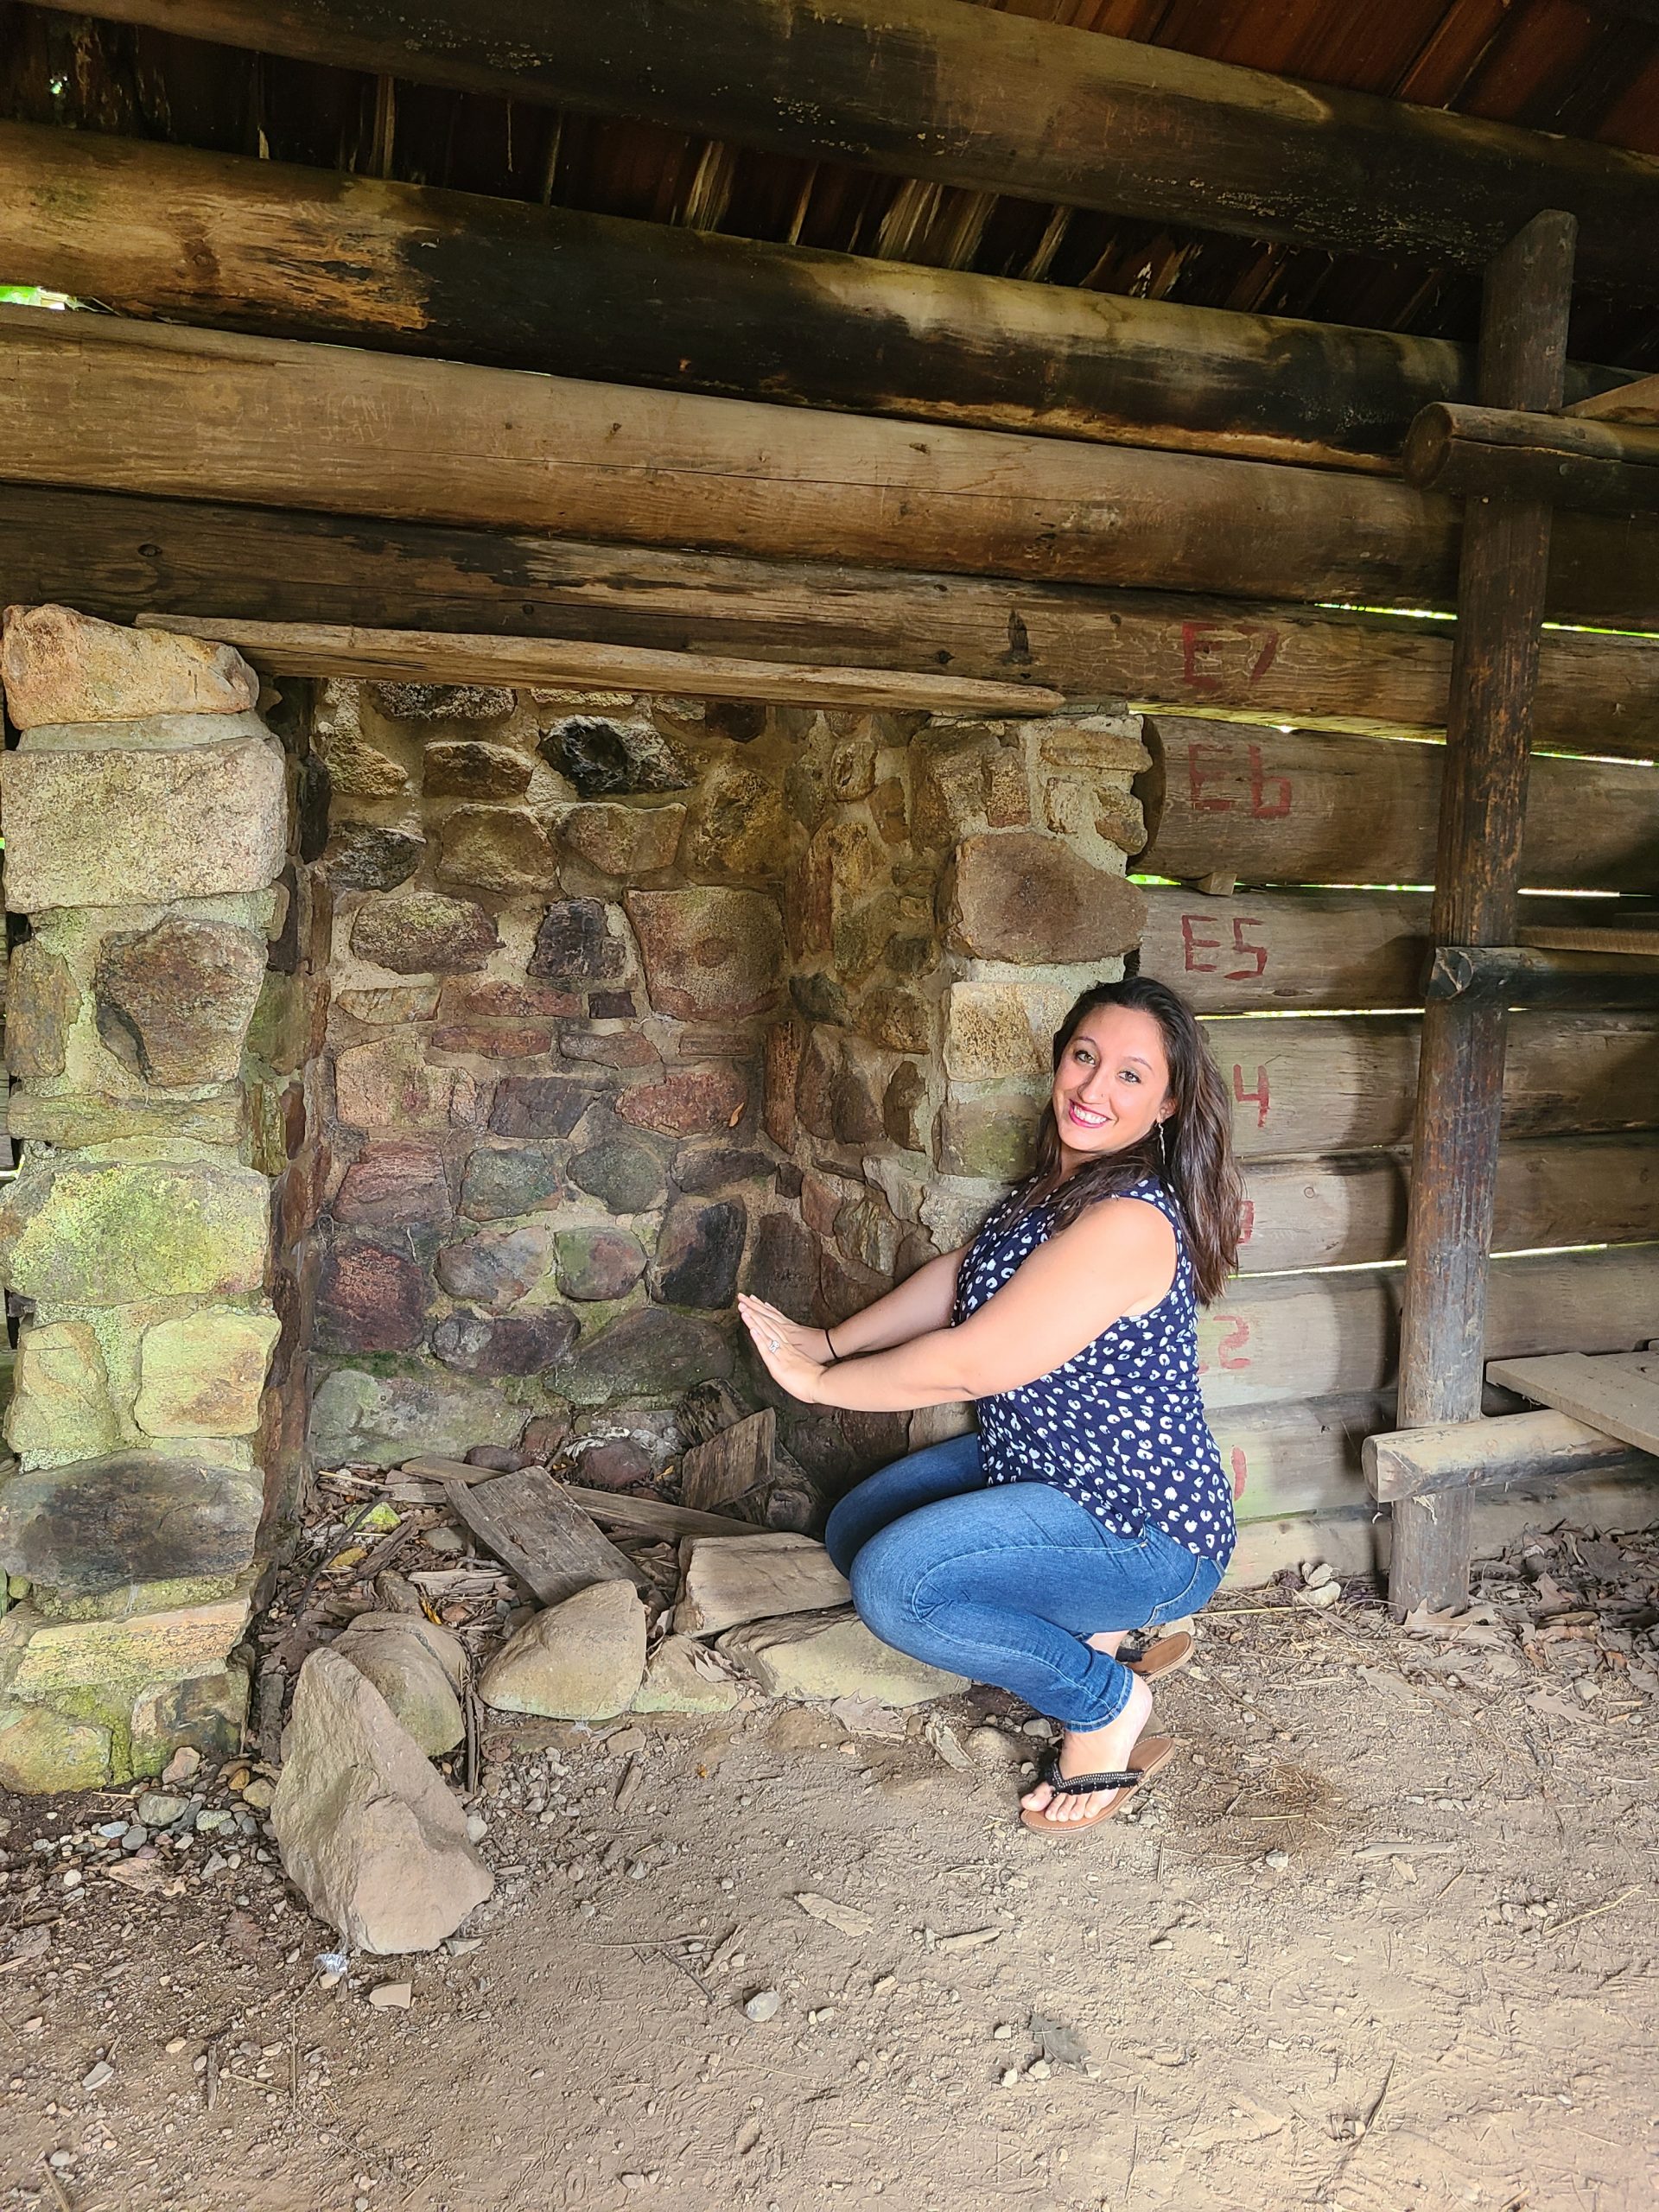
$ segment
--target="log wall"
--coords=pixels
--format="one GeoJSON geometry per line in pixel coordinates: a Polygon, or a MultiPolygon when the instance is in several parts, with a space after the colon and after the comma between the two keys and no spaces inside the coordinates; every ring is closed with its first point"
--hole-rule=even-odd
{"type": "MultiPolygon", "coordinates": [[[[1245,1529],[1241,1572],[1319,1551],[1317,1522],[1347,1527],[1368,1505],[1357,1455],[1363,1435],[1392,1425],[1418,1043],[1443,747],[1433,742],[1150,714],[1142,731],[1154,765],[1137,779],[1148,836],[1135,868],[1150,880],[1141,966],[1184,988],[1198,1007],[1234,1108],[1249,1205],[1239,1280],[1200,1324],[1205,1390],[1245,1529]],[[1196,887],[1236,878],[1231,896],[1196,887]]],[[[1538,1010],[1511,1021],[1485,1353],[1534,1339],[1557,1350],[1633,1348],[1659,1333],[1659,1016],[1538,1010]]],[[[1535,758],[1523,850],[1523,926],[1609,925],[1649,913],[1659,883],[1659,770],[1649,759],[1535,758]]]]}

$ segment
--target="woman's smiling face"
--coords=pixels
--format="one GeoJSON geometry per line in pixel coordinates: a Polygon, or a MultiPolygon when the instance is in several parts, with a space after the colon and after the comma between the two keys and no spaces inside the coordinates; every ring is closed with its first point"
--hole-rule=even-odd
{"type": "Polygon", "coordinates": [[[1140,1008],[1108,1005],[1091,1010],[1066,1044],[1054,1081],[1052,1101],[1059,1141],[1068,1170],[1088,1160],[1122,1151],[1139,1142],[1169,1110],[1169,1071],[1160,1027],[1154,1015],[1140,1008]]]}

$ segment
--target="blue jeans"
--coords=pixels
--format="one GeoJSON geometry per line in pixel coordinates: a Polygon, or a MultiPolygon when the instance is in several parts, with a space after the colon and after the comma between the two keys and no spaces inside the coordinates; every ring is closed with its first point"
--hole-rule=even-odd
{"type": "Polygon", "coordinates": [[[1120,1537],[1068,1494],[1039,1481],[987,1485],[981,1471],[979,1436],[971,1433],[911,1454],[861,1483],[839,1503],[830,1516],[824,1541],[836,1564],[849,1580],[858,1615],[881,1641],[935,1666],[1001,1687],[1071,1730],[1102,1728],[1122,1713],[1134,1680],[1122,1663],[1084,1641],[1091,1634],[1156,1625],[1204,1607],[1216,1592],[1221,1570],[1150,1523],[1138,1537],[1120,1537]]]}

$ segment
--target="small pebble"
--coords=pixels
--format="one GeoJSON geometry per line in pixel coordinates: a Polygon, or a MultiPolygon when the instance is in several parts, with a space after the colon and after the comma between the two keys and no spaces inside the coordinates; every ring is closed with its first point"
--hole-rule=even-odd
{"type": "Polygon", "coordinates": [[[1039,2058],[1031,2063],[1027,2070],[1028,2077],[1038,2080],[1048,2080],[1052,2073],[1048,2061],[1039,2058]]]}
{"type": "Polygon", "coordinates": [[[175,2056],[181,2054],[187,2046],[187,2039],[183,2037],[175,2037],[168,2041],[164,2047],[167,2055],[175,2056]]]}
{"type": "Polygon", "coordinates": [[[378,2009],[409,2009],[412,2003],[412,1982],[406,1980],[381,1983],[370,1991],[367,1997],[370,2005],[378,2009]]]}
{"type": "Polygon", "coordinates": [[[96,2092],[114,2078],[114,2069],[107,2061],[99,2061],[82,2079],[81,2086],[84,2091],[96,2092]]]}
{"type": "Polygon", "coordinates": [[[781,1999],[779,1993],[772,1989],[763,1989],[753,1993],[745,2003],[743,2009],[746,2017],[753,2022],[765,2022],[774,2018],[780,2009],[781,1999]]]}
{"type": "Polygon", "coordinates": [[[1014,2032],[1011,2024],[999,2023],[993,2027],[993,2039],[1004,2042],[1011,2039],[1014,2032]]]}
{"type": "Polygon", "coordinates": [[[1020,2077],[1018,2069],[1009,2068],[1003,2070],[1000,2076],[1000,2085],[1004,2088],[1011,2088],[1018,2083],[1020,2077]]]}
{"type": "Polygon", "coordinates": [[[1291,1865],[1290,1854],[1282,1848],[1274,1848],[1266,1853],[1262,1862],[1265,1866],[1275,1872],[1283,1871],[1291,1865]]]}

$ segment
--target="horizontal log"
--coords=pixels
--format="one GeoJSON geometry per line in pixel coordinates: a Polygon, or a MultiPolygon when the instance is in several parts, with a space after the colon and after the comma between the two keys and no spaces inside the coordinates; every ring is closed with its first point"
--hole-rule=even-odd
{"type": "MultiPolygon", "coordinates": [[[[1408,1144],[1414,1103],[1420,1023],[1411,1016],[1361,1016],[1306,1019],[1224,1017],[1204,1021],[1205,1037],[1234,1101],[1234,1146],[1246,1163],[1329,1150],[1355,1152],[1408,1144]]],[[[1504,1074],[1503,1131],[1513,1139],[1659,1126],[1659,1016],[1519,1013],[1511,1018],[1504,1074]]]]}
{"type": "Polygon", "coordinates": [[[1503,498],[1548,500],[1555,506],[1605,514],[1653,514],[1659,512],[1659,429],[1465,404],[1434,403],[1427,406],[1412,424],[1402,454],[1402,471],[1410,484],[1464,498],[1503,498]]]}
{"type": "Polygon", "coordinates": [[[1367,1489],[1378,1503],[1421,1496],[1445,1490],[1563,1479],[1580,1473],[1659,1475],[1659,1462],[1594,1428],[1557,1412],[1527,1413],[1370,1435],[1362,1444],[1361,1465],[1367,1489]]]}
{"type": "Polygon", "coordinates": [[[936,713],[1033,714],[1063,708],[1064,695],[1038,687],[848,667],[816,667],[596,645],[520,640],[485,636],[149,613],[139,617],[140,625],[232,644],[262,672],[379,680],[590,688],[708,698],[753,700],[936,713]]]}
{"type": "MultiPolygon", "coordinates": [[[[1409,1180],[1409,1154],[1374,1152],[1249,1163],[1246,1175],[1246,1234],[1240,1250],[1240,1268],[1248,1274],[1385,1262],[1403,1256],[1409,1180]]],[[[1500,1147],[1492,1249],[1504,1253],[1563,1246],[1659,1241],[1659,1132],[1641,1135],[1515,1141],[1500,1147]]]]}
{"type": "Polygon", "coordinates": [[[1659,1007],[1659,957],[1539,950],[1526,946],[1456,946],[1437,948],[1427,988],[1427,997],[1434,1001],[1465,1000],[1547,1008],[1567,1007],[1638,1010],[1659,1007]]]}
{"type": "MultiPolygon", "coordinates": [[[[1222,1409],[1287,1398],[1374,1392],[1392,1387],[1395,1377],[1403,1268],[1240,1278],[1198,1322],[1202,1383],[1206,1406],[1222,1409]]],[[[1544,1352],[1633,1349],[1650,1337],[1659,1302],[1659,1244],[1597,1251],[1498,1257],[1491,1264],[1484,1348],[1489,1359],[1544,1352]]]]}
{"type": "MultiPolygon", "coordinates": [[[[1191,880],[1224,870],[1246,883],[1427,883],[1433,880],[1445,748],[1441,746],[1294,729],[1278,730],[1154,715],[1145,726],[1154,766],[1135,785],[1147,811],[1150,842],[1135,865],[1141,871],[1191,880]]],[[[1521,880],[1533,887],[1649,892],[1659,883],[1659,770],[1541,756],[1534,759],[1529,780],[1521,880]]]]}
{"type": "Polygon", "coordinates": [[[402,0],[394,15],[366,0],[289,0],[274,10],[247,0],[100,0],[104,15],[203,39],[504,97],[646,118],[678,131],[960,186],[1304,245],[1481,265],[1541,207],[1562,207],[1579,217],[1584,276],[1629,296],[1659,297],[1659,163],[1617,149],[1334,88],[1303,86],[1261,72],[949,0],[615,0],[601,10],[576,0],[402,0]]]}
{"type": "MultiPolygon", "coordinates": [[[[108,318],[0,308],[0,466],[10,480],[187,497],[203,492],[237,503],[579,535],[728,551],[1093,582],[1228,591],[1242,582],[1238,546],[1250,545],[1249,583],[1275,597],[1431,605],[1453,590],[1457,525],[1454,504],[1378,478],[1205,456],[915,425],[108,318]]],[[[1564,517],[1556,537],[1556,609],[1613,626],[1659,623],[1659,529],[1564,517]]]]}
{"type": "MultiPolygon", "coordinates": [[[[14,602],[67,601],[112,620],[130,620],[148,607],[237,616],[542,636],[791,662],[837,663],[1046,684],[1080,697],[1117,696],[1279,724],[1425,731],[1444,715],[1453,625],[1404,617],[1332,613],[1307,607],[740,558],[457,530],[0,483],[0,574],[14,602]]],[[[1537,741],[1642,758],[1659,752],[1659,639],[1548,631],[1542,640],[1537,741]]]]}
{"type": "Polygon", "coordinates": [[[1659,375],[1648,375],[1617,388],[1574,398],[1569,392],[1563,412],[1589,419],[1659,426],[1659,375]]]}
{"type": "Polygon", "coordinates": [[[1373,1393],[1226,1408],[1212,1412],[1210,1422],[1233,1488],[1235,1508],[1241,1522],[1266,1516],[1284,1516],[1370,1503],[1360,1468],[1363,1440],[1392,1426],[1395,1408],[1391,1393],[1373,1393]]]}
{"type": "MultiPolygon", "coordinates": [[[[1083,439],[1392,470],[1411,421],[1430,401],[1476,397],[1473,351],[1443,340],[1144,300],[823,251],[50,126],[0,122],[0,256],[14,279],[95,300],[115,311],[278,337],[314,338],[564,375],[1083,439]]],[[[1569,399],[1628,385],[1630,372],[1574,366],[1569,399]]]]}
{"type": "MultiPolygon", "coordinates": [[[[1223,899],[1182,889],[1153,887],[1147,892],[1147,918],[1141,947],[1141,968],[1180,988],[1201,1013],[1242,1013],[1281,1009],[1382,1010],[1421,1007],[1433,953],[1427,892],[1262,888],[1223,899]]],[[[1547,894],[1523,898],[1522,919],[1543,924],[1581,921],[1583,902],[1547,894]]],[[[1610,922],[1626,911],[1622,901],[1604,906],[1610,922]]],[[[1630,903],[1645,919],[1653,909],[1630,903]]],[[[1539,954],[1538,960],[1575,957],[1539,954]]]]}

